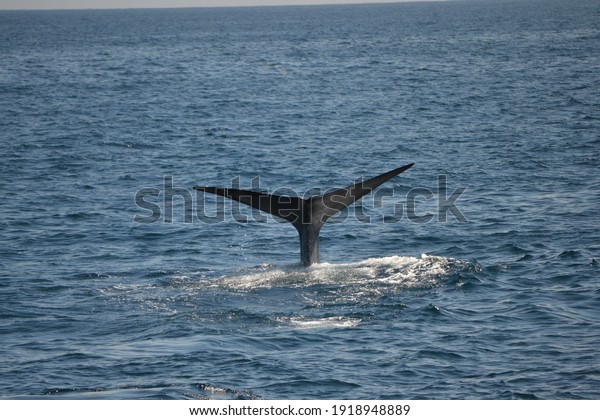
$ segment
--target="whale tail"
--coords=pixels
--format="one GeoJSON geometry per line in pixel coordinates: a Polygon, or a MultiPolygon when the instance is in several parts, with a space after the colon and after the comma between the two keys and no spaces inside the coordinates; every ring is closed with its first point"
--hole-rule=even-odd
{"type": "Polygon", "coordinates": [[[274,195],[252,191],[224,188],[197,186],[193,189],[226,197],[288,221],[297,229],[300,239],[301,261],[306,266],[320,262],[319,255],[319,235],[321,227],[331,217],[372,191],[385,182],[412,167],[413,163],[395,169],[370,179],[361,181],[349,186],[326,194],[305,199],[295,197],[274,195]]]}

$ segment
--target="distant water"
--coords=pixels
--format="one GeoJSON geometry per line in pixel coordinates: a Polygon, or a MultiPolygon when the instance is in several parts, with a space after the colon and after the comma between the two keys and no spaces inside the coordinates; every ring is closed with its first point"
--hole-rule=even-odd
{"type": "Polygon", "coordinates": [[[600,399],[600,3],[594,0],[556,1],[534,0],[273,8],[19,12],[0,12],[0,396],[4,398],[318,398],[558,398],[600,399]],[[385,200],[365,201],[322,230],[322,264],[308,268],[299,267],[297,236],[292,226],[273,222],[236,223],[229,203],[213,212],[225,222],[207,225],[196,218],[200,194],[184,215],[183,198],[175,197],[172,223],[165,203],[164,180],[172,179],[176,194],[195,185],[252,186],[252,179],[259,174],[261,189],[291,188],[298,192],[348,185],[360,176],[372,176],[410,162],[416,166],[384,186],[385,200]],[[135,223],[133,218],[150,214],[135,203],[136,191],[158,188],[160,196],[145,198],[163,211],[157,223],[135,223]],[[467,221],[437,210],[438,202],[460,188],[467,188],[455,204],[467,221]],[[408,218],[407,194],[420,191],[412,212],[432,219],[423,224],[408,218]],[[371,217],[371,224],[356,219],[356,210],[371,217]],[[438,190],[439,175],[448,182],[438,190]]]}

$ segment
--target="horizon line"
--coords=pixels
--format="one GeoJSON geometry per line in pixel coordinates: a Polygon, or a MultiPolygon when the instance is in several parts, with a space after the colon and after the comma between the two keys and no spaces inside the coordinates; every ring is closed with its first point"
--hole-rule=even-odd
{"type": "MultiPolygon", "coordinates": [[[[295,7],[310,6],[314,6],[371,5],[410,3],[422,3],[447,2],[451,0],[377,0],[371,2],[367,0],[351,1],[353,0],[342,0],[338,2],[334,0],[326,0],[322,2],[318,0],[310,0],[305,2],[294,0],[288,4],[284,0],[271,3],[262,3],[258,0],[256,4],[233,4],[187,5],[153,5],[149,6],[143,5],[137,6],[131,5],[120,7],[116,5],[112,5],[105,7],[98,7],[94,6],[88,7],[10,7],[5,7],[0,4],[0,11],[58,11],[81,10],[137,10],[168,9],[197,9],[235,8],[282,7],[290,6],[295,7]]],[[[18,2],[22,4],[22,0],[18,2]]]]}

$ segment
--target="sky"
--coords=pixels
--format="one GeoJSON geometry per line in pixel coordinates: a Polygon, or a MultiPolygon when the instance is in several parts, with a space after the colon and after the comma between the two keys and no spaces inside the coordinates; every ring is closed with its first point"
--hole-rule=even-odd
{"type": "Polygon", "coordinates": [[[146,8],[169,7],[201,7],[234,6],[275,5],[329,4],[338,3],[384,3],[410,1],[415,0],[49,0],[0,0],[0,10],[23,9],[75,9],[118,8],[138,8],[142,7],[146,8]]]}

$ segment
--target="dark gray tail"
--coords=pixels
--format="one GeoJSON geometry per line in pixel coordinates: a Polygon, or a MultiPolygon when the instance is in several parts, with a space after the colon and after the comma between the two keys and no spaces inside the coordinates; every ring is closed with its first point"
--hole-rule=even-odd
{"type": "Polygon", "coordinates": [[[383,183],[412,167],[415,163],[411,163],[378,176],[326,194],[305,199],[296,197],[272,195],[258,192],[244,190],[212,187],[194,187],[194,189],[226,197],[240,202],[288,221],[297,229],[300,237],[301,261],[306,266],[320,262],[319,255],[319,235],[321,227],[329,218],[372,191],[383,183]]]}

